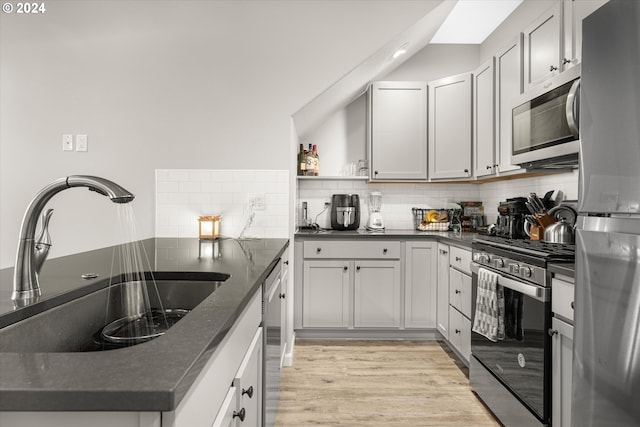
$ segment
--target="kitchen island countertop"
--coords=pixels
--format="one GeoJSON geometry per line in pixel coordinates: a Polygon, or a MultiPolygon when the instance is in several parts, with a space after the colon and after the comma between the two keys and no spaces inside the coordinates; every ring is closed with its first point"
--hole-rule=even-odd
{"type": "MultiPolygon", "coordinates": [[[[3,351],[0,341],[0,411],[173,411],[217,348],[288,246],[288,239],[270,239],[201,241],[191,238],[155,238],[142,241],[153,271],[203,272],[221,272],[232,276],[161,337],[135,346],[110,351],[62,353],[23,353],[3,351]],[[202,244],[208,256],[202,256],[202,244]]],[[[84,288],[104,288],[111,274],[110,267],[114,247],[46,260],[40,278],[43,296],[38,304],[58,304],[61,300],[77,298],[84,288]],[[90,285],[79,276],[87,272],[97,273],[100,279],[90,285]]],[[[5,326],[29,315],[29,309],[13,309],[10,299],[13,268],[0,270],[0,318],[5,326]]]]}

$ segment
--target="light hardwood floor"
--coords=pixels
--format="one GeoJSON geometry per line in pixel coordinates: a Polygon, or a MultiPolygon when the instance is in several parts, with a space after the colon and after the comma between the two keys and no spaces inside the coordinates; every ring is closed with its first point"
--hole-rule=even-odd
{"type": "Polygon", "coordinates": [[[277,427],[335,426],[501,426],[471,391],[464,366],[457,362],[442,345],[435,341],[420,342],[406,341],[337,341],[297,340],[293,365],[282,370],[281,399],[276,421],[277,427]]]}

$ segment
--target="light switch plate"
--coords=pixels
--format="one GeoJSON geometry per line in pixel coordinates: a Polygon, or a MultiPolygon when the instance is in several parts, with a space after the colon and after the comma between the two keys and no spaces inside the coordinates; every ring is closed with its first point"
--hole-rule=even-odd
{"type": "Polygon", "coordinates": [[[73,151],[73,135],[71,134],[63,134],[62,137],[62,147],[63,151],[73,151]]]}
{"type": "Polygon", "coordinates": [[[80,152],[84,152],[88,151],[88,136],[85,134],[77,134],[76,137],[76,151],[80,152]]]}

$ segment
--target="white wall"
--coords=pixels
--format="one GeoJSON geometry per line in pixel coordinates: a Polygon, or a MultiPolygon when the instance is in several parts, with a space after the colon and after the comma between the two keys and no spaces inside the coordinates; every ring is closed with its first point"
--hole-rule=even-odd
{"type": "MultiPolygon", "coordinates": [[[[0,14],[0,268],[12,266],[22,214],[33,195],[52,180],[72,174],[92,174],[112,179],[135,194],[134,208],[141,238],[154,236],[155,169],[288,169],[290,160],[290,125],[289,116],[430,10],[433,2],[386,0],[371,2],[355,1],[183,1],[71,1],[61,0],[46,2],[46,13],[39,15],[0,14]],[[89,134],[89,151],[85,153],[61,151],[61,134],[89,134]]],[[[54,257],[117,243],[114,206],[94,194],[78,188],[61,193],[49,204],[56,209],[51,225],[54,257]]]]}

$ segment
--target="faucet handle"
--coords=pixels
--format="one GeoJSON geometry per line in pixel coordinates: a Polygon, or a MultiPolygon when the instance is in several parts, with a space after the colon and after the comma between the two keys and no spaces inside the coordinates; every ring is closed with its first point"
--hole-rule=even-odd
{"type": "Polygon", "coordinates": [[[41,228],[40,232],[34,241],[36,246],[36,249],[41,250],[43,245],[51,246],[51,239],[50,235],[48,231],[49,222],[54,210],[52,209],[48,209],[41,215],[41,228]]]}
{"type": "Polygon", "coordinates": [[[42,214],[41,221],[42,223],[40,233],[34,241],[33,251],[34,257],[34,267],[36,272],[39,273],[48,255],[49,250],[51,246],[51,239],[48,230],[48,226],[51,216],[53,213],[53,209],[49,209],[42,214]]]}

